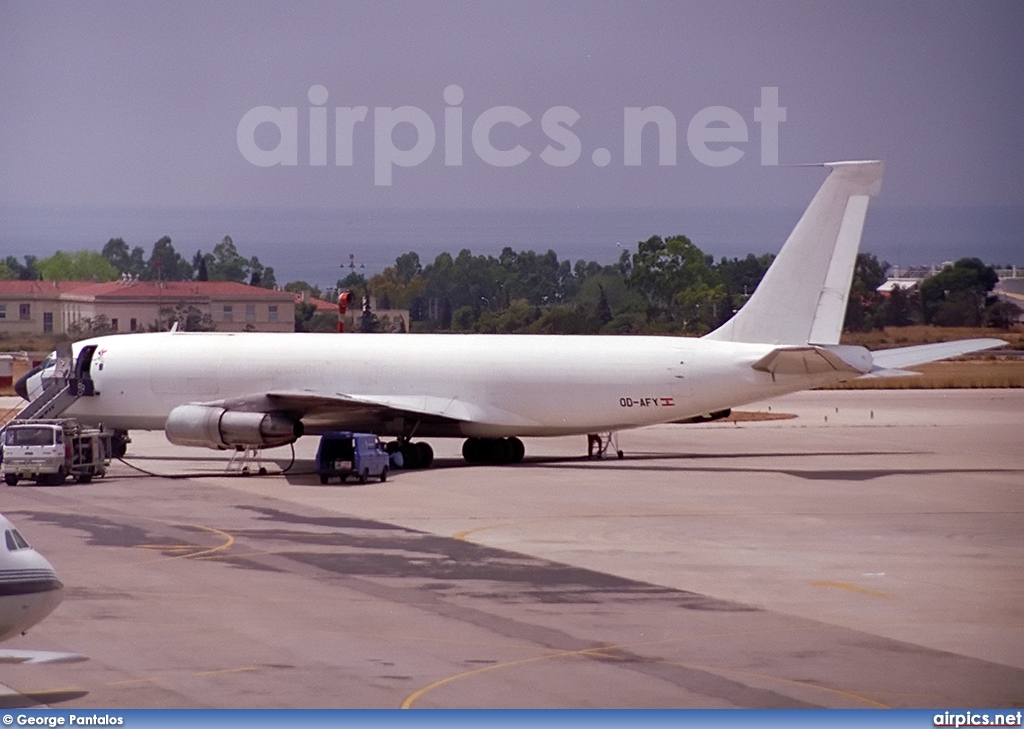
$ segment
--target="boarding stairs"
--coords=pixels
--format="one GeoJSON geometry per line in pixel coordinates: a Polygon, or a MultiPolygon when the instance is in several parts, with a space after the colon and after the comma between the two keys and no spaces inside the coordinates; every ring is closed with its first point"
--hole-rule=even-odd
{"type": "Polygon", "coordinates": [[[43,389],[33,400],[14,417],[12,421],[48,420],[58,418],[75,402],[82,397],[91,397],[96,395],[95,387],[90,375],[91,362],[96,346],[91,344],[81,351],[72,370],[67,365],[70,361],[70,351],[65,358],[59,353],[55,371],[59,376],[43,378],[43,389]]]}

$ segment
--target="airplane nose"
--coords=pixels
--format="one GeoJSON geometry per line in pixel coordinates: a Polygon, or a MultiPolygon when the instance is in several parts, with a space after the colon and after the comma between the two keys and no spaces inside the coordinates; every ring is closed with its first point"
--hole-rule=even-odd
{"type": "Polygon", "coordinates": [[[28,372],[18,379],[14,385],[14,390],[19,396],[25,400],[29,400],[28,389],[28,383],[29,379],[43,370],[43,364],[39,364],[28,371],[28,372]]]}
{"type": "Polygon", "coordinates": [[[17,394],[18,395],[25,400],[29,400],[27,383],[31,373],[27,373],[19,378],[14,385],[14,389],[17,394]]]}

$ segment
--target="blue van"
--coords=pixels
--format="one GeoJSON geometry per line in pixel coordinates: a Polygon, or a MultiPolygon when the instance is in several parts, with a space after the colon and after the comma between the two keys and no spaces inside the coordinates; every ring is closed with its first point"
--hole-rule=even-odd
{"type": "Polygon", "coordinates": [[[343,484],[350,476],[355,476],[360,483],[366,483],[370,477],[379,477],[381,482],[386,481],[389,468],[389,455],[377,437],[372,434],[345,432],[332,432],[322,435],[316,458],[316,469],[322,484],[327,484],[331,477],[338,477],[343,484]]]}

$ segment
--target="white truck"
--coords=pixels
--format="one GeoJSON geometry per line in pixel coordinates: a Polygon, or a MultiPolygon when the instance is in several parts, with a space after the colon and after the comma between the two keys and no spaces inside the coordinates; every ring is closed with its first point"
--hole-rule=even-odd
{"type": "Polygon", "coordinates": [[[2,471],[7,485],[15,487],[22,478],[49,485],[60,485],[70,476],[80,483],[88,483],[94,477],[103,477],[111,459],[111,433],[95,428],[83,427],[73,419],[41,420],[12,421],[3,429],[2,448],[2,471]]]}

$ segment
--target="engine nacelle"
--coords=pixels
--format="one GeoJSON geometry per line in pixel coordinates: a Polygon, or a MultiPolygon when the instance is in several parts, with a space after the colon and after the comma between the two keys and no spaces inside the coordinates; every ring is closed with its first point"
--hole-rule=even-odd
{"type": "Polygon", "coordinates": [[[204,447],[214,449],[223,449],[239,447],[256,448],[266,448],[286,445],[295,441],[304,433],[302,423],[273,413],[235,411],[217,407],[198,405],[182,405],[173,409],[166,420],[165,433],[168,440],[175,445],[204,447]]]}

